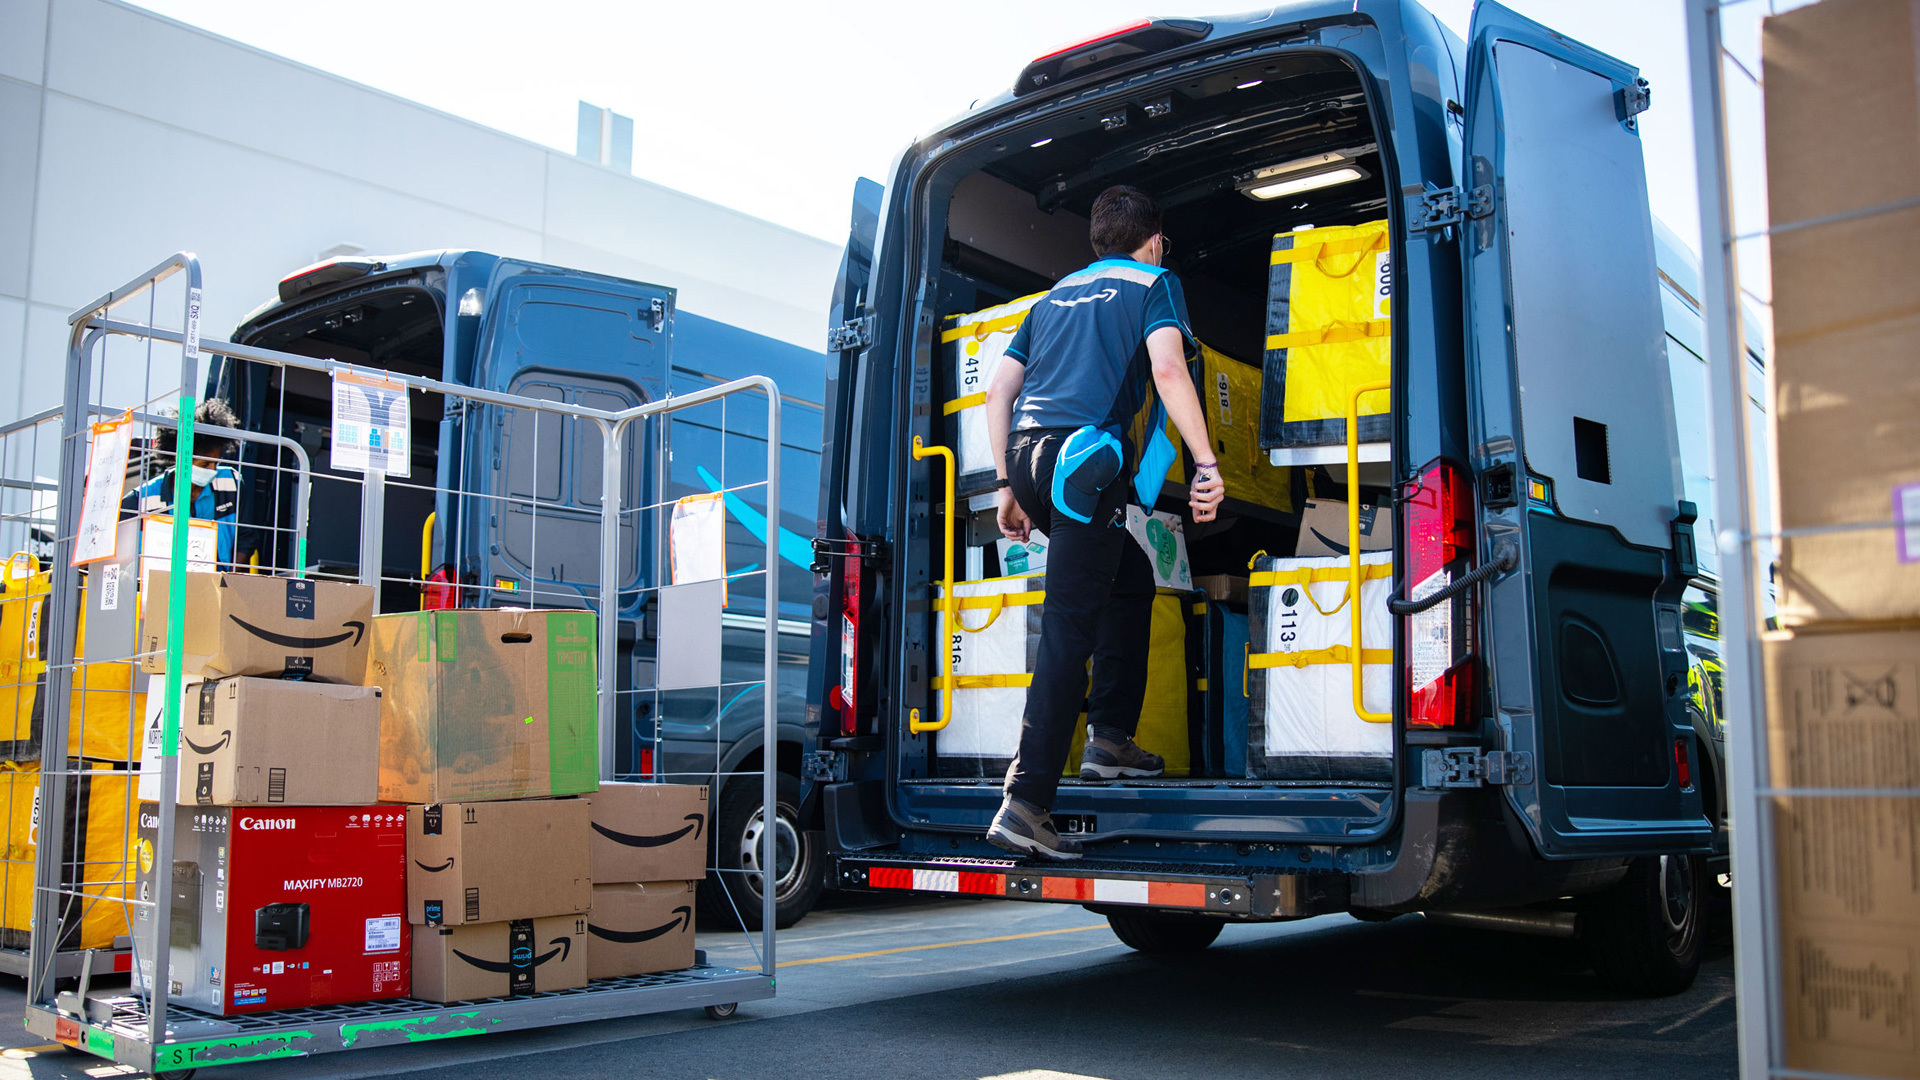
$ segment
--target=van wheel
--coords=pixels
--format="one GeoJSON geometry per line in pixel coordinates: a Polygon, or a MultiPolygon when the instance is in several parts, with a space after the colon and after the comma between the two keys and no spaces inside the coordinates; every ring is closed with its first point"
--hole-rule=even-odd
{"type": "Polygon", "coordinates": [[[1217,938],[1224,924],[1223,920],[1150,911],[1107,911],[1106,915],[1114,933],[1124,944],[1139,952],[1153,954],[1193,953],[1205,949],[1217,938]]]}
{"type": "Polygon", "coordinates": [[[1579,917],[1580,932],[1598,976],[1615,990],[1637,996],[1669,996],[1687,990],[1694,982],[1702,960],[1703,916],[1709,882],[1703,859],[1687,855],[1665,855],[1634,860],[1625,879],[1610,889],[1587,898],[1579,917]]]}
{"type": "MultiPolygon", "coordinates": [[[[723,872],[709,875],[699,886],[703,913],[725,925],[741,925],[750,930],[762,930],[762,902],[761,847],[768,823],[761,812],[761,791],[758,777],[743,777],[728,783],[721,796],[717,816],[715,865],[723,872]]],[[[773,821],[776,864],[772,869],[777,928],[785,929],[802,919],[816,903],[824,886],[824,860],[821,856],[821,835],[802,829],[799,819],[800,785],[797,779],[784,773],[777,776],[777,806],[773,821]]]]}

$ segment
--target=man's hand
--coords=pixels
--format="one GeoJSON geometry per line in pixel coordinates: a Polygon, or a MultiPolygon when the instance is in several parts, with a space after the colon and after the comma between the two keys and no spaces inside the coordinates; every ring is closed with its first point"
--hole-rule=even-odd
{"type": "Polygon", "coordinates": [[[1014,541],[1026,542],[1032,528],[1030,520],[1015,498],[1010,488],[1001,488],[998,493],[998,525],[1004,536],[1014,541]]]}
{"type": "Polygon", "coordinates": [[[1189,504],[1196,522],[1208,522],[1214,520],[1225,493],[1225,486],[1216,466],[1209,468],[1197,468],[1189,491],[1189,504]]]}

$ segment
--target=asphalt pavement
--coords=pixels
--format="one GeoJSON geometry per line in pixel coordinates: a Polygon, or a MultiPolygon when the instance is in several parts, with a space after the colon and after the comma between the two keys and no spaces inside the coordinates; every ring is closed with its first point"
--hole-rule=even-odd
{"type": "MultiPolygon", "coordinates": [[[[200,1071],[196,1080],[312,1080],[404,1075],[412,1080],[505,1080],[633,1077],[756,1080],[814,1077],[935,1080],[1181,1080],[1204,1077],[1391,1078],[1683,1077],[1694,1080],[1736,1075],[1732,962],[1725,930],[1711,936],[1705,970],[1689,993],[1659,1000],[1624,1000],[1598,985],[1576,943],[1433,925],[1413,915],[1379,925],[1333,916],[1287,924],[1229,925],[1212,949],[1184,957],[1149,957],[1121,946],[1101,919],[1077,907],[997,901],[867,900],[841,901],[779,937],[778,997],[742,1006],[737,1018],[715,1022],[696,1011],[200,1071]]],[[[99,1077],[129,1074],[106,1063],[47,1046],[15,1027],[0,1038],[0,1080],[99,1077]]],[[[751,963],[751,948],[738,935],[702,934],[714,963],[751,963]]],[[[18,1008],[21,986],[0,979],[0,1011],[18,1008]]]]}

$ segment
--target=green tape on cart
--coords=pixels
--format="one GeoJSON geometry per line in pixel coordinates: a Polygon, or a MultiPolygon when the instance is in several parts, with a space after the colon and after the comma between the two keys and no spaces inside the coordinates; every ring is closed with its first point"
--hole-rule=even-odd
{"type": "Polygon", "coordinates": [[[298,1030],[258,1036],[164,1045],[155,1048],[155,1070],[160,1071],[216,1065],[236,1064],[290,1057],[306,1056],[311,1051],[304,1045],[295,1045],[296,1040],[312,1041],[315,1037],[311,1030],[298,1030]]]}
{"type": "Polygon", "coordinates": [[[354,1048],[364,1037],[369,1045],[387,1045],[403,1042],[419,1042],[487,1033],[499,1020],[483,1021],[478,1011],[401,1018],[393,1020],[343,1024],[340,1029],[343,1048],[354,1048]]]}

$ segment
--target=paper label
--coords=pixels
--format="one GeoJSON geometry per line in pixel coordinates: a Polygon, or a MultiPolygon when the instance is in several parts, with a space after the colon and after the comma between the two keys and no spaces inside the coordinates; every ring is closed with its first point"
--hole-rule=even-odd
{"type": "MultiPolygon", "coordinates": [[[[167,571],[171,564],[173,519],[169,516],[146,516],[140,521],[140,590],[145,593],[148,586],[148,577],[153,570],[167,571]]],[[[192,571],[217,571],[218,535],[216,522],[190,519],[187,546],[187,570],[192,571]]],[[[167,601],[163,596],[149,610],[164,614],[167,601]]]]}
{"type": "Polygon", "coordinates": [[[92,440],[84,489],[81,517],[71,565],[78,566],[114,556],[120,507],[124,492],[132,429],[130,417],[92,425],[92,440]]]}
{"type": "Polygon", "coordinates": [[[1383,250],[1375,254],[1373,279],[1372,318],[1382,320],[1390,318],[1390,303],[1392,291],[1392,263],[1391,252],[1383,250]]]}
{"type": "Polygon", "coordinates": [[[401,945],[401,929],[402,919],[398,917],[378,917],[365,920],[365,952],[372,953],[397,951],[401,945]]]}
{"type": "MultiPolygon", "coordinates": [[[[1409,618],[1407,651],[1410,685],[1416,690],[1424,688],[1444,675],[1453,662],[1452,632],[1453,618],[1453,602],[1448,600],[1409,618]]],[[[1451,574],[1443,569],[1431,575],[1412,590],[1408,599],[1417,601],[1432,595],[1450,584],[1451,574]]]]}
{"type": "Polygon", "coordinates": [[[1896,486],[1893,491],[1893,507],[1898,539],[1898,558],[1901,563],[1920,561],[1920,483],[1896,486]]]}
{"type": "Polygon", "coordinates": [[[1216,386],[1219,422],[1223,425],[1232,425],[1229,379],[1227,373],[1223,371],[1216,371],[1216,386]]]}
{"type": "Polygon", "coordinates": [[[120,604],[120,576],[121,564],[116,562],[106,564],[102,569],[100,588],[100,611],[118,611],[120,604]]]}
{"type": "Polygon", "coordinates": [[[332,430],[330,463],[335,470],[365,472],[379,471],[391,476],[406,477],[410,476],[410,406],[406,387],[402,382],[358,371],[335,371],[332,381],[332,430]]]}
{"type": "Polygon", "coordinates": [[[198,288],[191,288],[188,297],[183,352],[186,360],[198,360],[200,353],[200,321],[202,309],[202,290],[198,288]]]}
{"type": "Polygon", "coordinates": [[[1179,515],[1163,512],[1149,514],[1130,503],[1127,507],[1127,525],[1129,532],[1146,553],[1152,566],[1156,586],[1187,591],[1193,588],[1184,535],[1183,522],[1179,515]]]}
{"type": "Polygon", "coordinates": [[[726,512],[723,497],[717,493],[684,497],[675,503],[670,522],[671,564],[674,585],[726,577],[726,512]]]}

